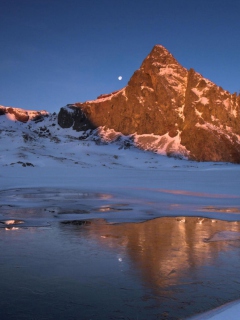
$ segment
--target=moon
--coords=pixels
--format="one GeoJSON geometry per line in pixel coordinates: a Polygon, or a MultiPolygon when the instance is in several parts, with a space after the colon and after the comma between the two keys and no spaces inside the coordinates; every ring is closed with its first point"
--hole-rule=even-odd
{"type": "Polygon", "coordinates": [[[119,75],[118,80],[122,80],[122,76],[120,76],[119,75]]]}

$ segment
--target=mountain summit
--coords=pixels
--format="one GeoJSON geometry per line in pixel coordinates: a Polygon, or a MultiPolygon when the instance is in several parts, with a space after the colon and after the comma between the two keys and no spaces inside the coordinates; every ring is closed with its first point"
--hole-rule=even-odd
{"type": "Polygon", "coordinates": [[[62,128],[71,127],[78,131],[102,127],[109,128],[126,135],[131,135],[138,146],[169,155],[182,155],[190,159],[200,161],[226,161],[240,163],[240,96],[232,94],[211,82],[192,69],[188,70],[179,64],[170,52],[161,45],[156,45],[143,62],[141,66],[133,75],[125,88],[113,93],[99,96],[96,100],[73,104],[61,109],[58,116],[58,123],[62,128]]]}

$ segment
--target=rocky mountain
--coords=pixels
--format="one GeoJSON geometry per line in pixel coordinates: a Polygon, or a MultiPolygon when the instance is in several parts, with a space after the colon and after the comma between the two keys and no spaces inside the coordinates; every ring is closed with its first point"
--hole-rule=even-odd
{"type": "Polygon", "coordinates": [[[33,111],[16,108],[0,106],[0,125],[0,133],[22,136],[25,142],[35,141],[39,138],[47,138],[54,142],[59,142],[60,131],[62,136],[74,137],[73,139],[93,141],[98,144],[105,144],[114,142],[121,148],[127,148],[133,146],[165,155],[200,161],[216,161],[240,163],[240,95],[232,94],[211,82],[192,69],[188,70],[179,64],[175,58],[162,46],[156,45],[139,68],[133,75],[125,88],[112,93],[99,96],[96,100],[80,103],[70,104],[60,109],[58,115],[49,113],[45,111],[33,111]],[[12,126],[13,123],[21,123],[21,126],[12,126]],[[18,129],[22,133],[17,133],[18,129]]]}
{"type": "Polygon", "coordinates": [[[135,145],[141,148],[172,156],[178,156],[200,161],[225,161],[240,163],[240,95],[232,94],[211,82],[192,69],[188,70],[179,64],[170,52],[160,45],[156,45],[143,62],[141,66],[133,75],[125,88],[113,93],[99,96],[96,100],[72,104],[60,109],[58,116],[58,124],[63,128],[71,128],[77,131],[85,131],[102,127],[112,129],[110,139],[115,139],[121,135],[130,136],[135,145]]]}

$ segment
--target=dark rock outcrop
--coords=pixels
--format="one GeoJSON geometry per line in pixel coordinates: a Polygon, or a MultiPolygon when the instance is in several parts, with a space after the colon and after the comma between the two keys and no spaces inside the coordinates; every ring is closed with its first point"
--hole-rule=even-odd
{"type": "Polygon", "coordinates": [[[143,62],[139,70],[135,71],[126,87],[114,93],[100,96],[96,100],[83,103],[76,103],[61,109],[58,116],[58,124],[64,128],[71,127],[78,131],[104,126],[126,135],[134,134],[136,144],[143,148],[161,152],[167,154],[182,154],[190,159],[201,161],[226,161],[240,163],[240,96],[232,94],[211,82],[192,69],[188,70],[180,65],[172,55],[163,46],[157,45],[143,62]]]}
{"type": "Polygon", "coordinates": [[[61,108],[59,113],[58,116],[58,124],[63,128],[68,128],[73,127],[74,130],[79,131],[85,131],[89,129],[95,129],[96,127],[88,118],[85,114],[80,108],[77,108],[73,105],[67,105],[67,107],[65,107],[61,108]]]}
{"type": "Polygon", "coordinates": [[[3,115],[7,114],[6,113],[6,108],[2,106],[0,106],[0,116],[3,115]]]}

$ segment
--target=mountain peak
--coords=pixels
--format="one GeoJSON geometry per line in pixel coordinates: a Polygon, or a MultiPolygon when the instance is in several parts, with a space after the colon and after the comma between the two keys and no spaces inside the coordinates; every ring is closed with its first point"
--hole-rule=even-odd
{"type": "Polygon", "coordinates": [[[158,44],[156,45],[155,45],[149,55],[152,55],[150,54],[155,53],[159,55],[169,55],[173,56],[172,55],[163,45],[158,44]]]}
{"type": "Polygon", "coordinates": [[[151,64],[157,66],[155,65],[159,64],[159,66],[164,66],[173,64],[174,65],[179,65],[179,64],[175,58],[173,56],[164,46],[160,45],[155,45],[152,50],[143,62],[141,66],[141,68],[144,67],[147,63],[147,65],[151,64]]]}
{"type": "Polygon", "coordinates": [[[58,116],[59,124],[66,127],[67,122],[77,131],[104,126],[126,135],[132,135],[137,146],[163,154],[185,156],[192,160],[205,161],[226,161],[240,163],[240,96],[233,95],[214,84],[192,69],[188,70],[181,65],[166,48],[161,45],[155,45],[150,53],[144,60],[140,68],[134,72],[126,87],[119,91],[112,94],[100,96],[97,100],[74,104],[69,112],[65,109],[61,109],[58,116]]]}
{"type": "MultiPolygon", "coordinates": [[[[126,87],[110,94],[101,95],[95,100],[72,104],[60,109],[58,116],[58,124],[63,128],[71,128],[77,131],[85,131],[102,127],[130,137],[133,144],[143,149],[171,156],[177,156],[199,161],[223,161],[240,163],[240,96],[222,89],[192,69],[188,70],[182,66],[178,62],[168,50],[160,45],[156,45],[144,60],[140,68],[134,72],[126,87]]],[[[26,122],[33,120],[41,121],[46,112],[35,112],[13,108],[0,106],[0,114],[14,121],[26,122]]]]}

